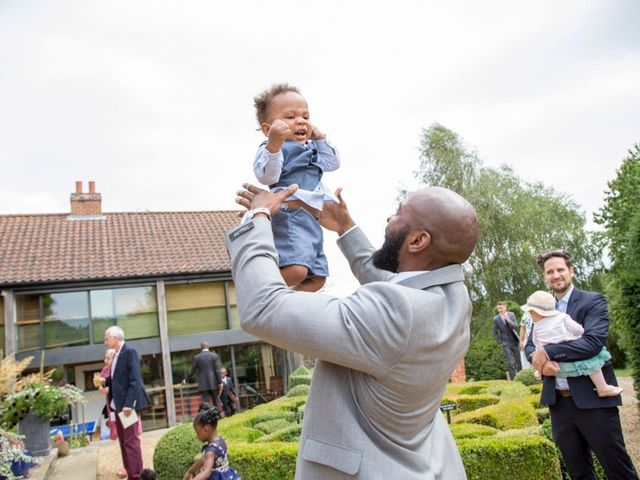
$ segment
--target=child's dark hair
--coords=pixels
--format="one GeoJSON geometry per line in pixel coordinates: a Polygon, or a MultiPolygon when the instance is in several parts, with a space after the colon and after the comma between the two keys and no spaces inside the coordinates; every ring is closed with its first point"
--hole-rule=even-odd
{"type": "Polygon", "coordinates": [[[209,425],[216,429],[217,424],[221,417],[218,408],[214,406],[213,407],[208,404],[203,404],[200,408],[198,413],[194,419],[194,423],[202,426],[209,425]]]}
{"type": "Polygon", "coordinates": [[[151,469],[145,468],[141,473],[139,478],[141,479],[139,480],[157,480],[157,476],[156,472],[151,469]]]}
{"type": "Polygon", "coordinates": [[[298,88],[285,83],[281,84],[276,84],[264,91],[254,98],[254,103],[256,110],[256,116],[259,124],[261,125],[266,121],[269,108],[274,97],[287,92],[294,92],[300,94],[300,92],[298,88]]]}

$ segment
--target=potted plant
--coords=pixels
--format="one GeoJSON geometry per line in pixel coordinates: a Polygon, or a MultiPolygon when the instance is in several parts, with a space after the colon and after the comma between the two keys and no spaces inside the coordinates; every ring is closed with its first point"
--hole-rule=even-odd
{"type": "Polygon", "coordinates": [[[12,480],[23,477],[27,472],[30,467],[38,463],[37,459],[27,454],[24,449],[24,443],[19,436],[7,431],[0,429],[0,480],[12,480]]]}
{"type": "Polygon", "coordinates": [[[81,390],[71,385],[56,385],[52,383],[51,378],[53,370],[44,374],[41,367],[40,372],[20,378],[18,377],[31,361],[33,356],[18,363],[11,357],[7,357],[1,361],[0,378],[5,379],[12,378],[8,385],[4,385],[5,391],[1,390],[4,384],[0,383],[0,426],[11,430],[17,425],[20,433],[25,437],[25,447],[35,456],[48,455],[50,450],[49,443],[49,424],[51,419],[63,414],[70,405],[84,402],[85,398],[81,390]]]}

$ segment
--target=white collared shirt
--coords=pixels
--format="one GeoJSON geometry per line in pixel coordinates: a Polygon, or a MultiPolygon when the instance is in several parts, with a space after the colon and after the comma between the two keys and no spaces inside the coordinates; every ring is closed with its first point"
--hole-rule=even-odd
{"type": "MultiPolygon", "coordinates": [[[[562,298],[556,300],[556,309],[562,313],[566,313],[567,308],[569,299],[574,287],[572,284],[565,293],[562,298]]],[[[565,378],[556,377],[555,383],[557,389],[562,390],[570,390],[569,384],[567,379],[565,378]]]]}
{"type": "Polygon", "coordinates": [[[115,406],[113,398],[113,379],[117,361],[119,357],[120,352],[121,352],[125,342],[123,341],[121,346],[120,347],[116,352],[113,357],[112,362],[110,368],[110,376],[112,380],[111,385],[111,394],[112,398],[110,403],[110,407],[115,413],[115,406]]]}

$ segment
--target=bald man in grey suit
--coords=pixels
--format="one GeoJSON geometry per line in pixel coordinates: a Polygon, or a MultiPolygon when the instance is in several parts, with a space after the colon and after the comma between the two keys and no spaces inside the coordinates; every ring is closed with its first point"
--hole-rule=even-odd
{"type": "Polygon", "coordinates": [[[248,210],[240,226],[232,230],[227,237],[242,329],[276,346],[317,358],[306,406],[295,478],[307,480],[346,479],[466,479],[460,456],[439,406],[449,375],[464,357],[469,344],[471,304],[463,279],[461,263],[466,261],[475,246],[479,224],[474,210],[468,202],[450,190],[433,187],[413,192],[388,221],[383,247],[376,252],[350,216],[340,191],[336,192],[340,202],[326,204],[321,219],[322,226],[339,234],[339,245],[362,286],[350,296],[339,298],[321,293],[298,292],[287,288],[280,274],[269,221],[284,200],[296,190],[295,185],[275,194],[247,184],[235,200],[248,210]]]}

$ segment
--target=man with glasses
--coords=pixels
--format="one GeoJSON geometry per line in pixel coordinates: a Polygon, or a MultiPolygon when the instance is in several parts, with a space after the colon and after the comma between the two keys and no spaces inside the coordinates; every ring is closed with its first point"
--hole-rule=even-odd
{"type": "MultiPolygon", "coordinates": [[[[542,268],[545,281],[554,294],[557,302],[556,309],[569,315],[584,327],[584,335],[579,339],[558,344],[549,344],[536,351],[530,334],[526,348],[526,353],[534,368],[541,370],[544,376],[541,403],[549,406],[553,435],[572,479],[597,479],[590,454],[595,453],[609,480],[618,479],[638,479],[638,475],[626,450],[617,407],[621,404],[621,396],[598,397],[593,384],[588,376],[561,378],[554,376],[560,371],[557,362],[569,362],[587,359],[597,354],[606,343],[609,323],[607,303],[602,294],[580,290],[572,284],[574,273],[570,254],[562,249],[543,253],[538,258],[538,265],[542,268]]],[[[601,368],[608,384],[617,385],[612,365],[608,362],[601,368]]]]}

